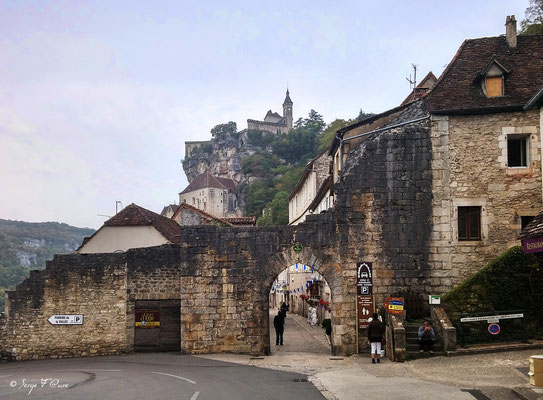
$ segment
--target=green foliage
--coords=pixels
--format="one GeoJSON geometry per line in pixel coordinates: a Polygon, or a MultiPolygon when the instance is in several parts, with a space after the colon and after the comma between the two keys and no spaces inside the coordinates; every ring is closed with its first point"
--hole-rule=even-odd
{"type": "Polygon", "coordinates": [[[5,303],[5,289],[2,287],[0,287],[0,311],[1,313],[4,309],[5,303]]]}
{"type": "MultiPolygon", "coordinates": [[[[54,222],[38,223],[29,223],[20,221],[0,220],[0,289],[9,289],[18,284],[28,276],[30,270],[44,268],[46,260],[52,259],[53,255],[71,252],[81,245],[83,237],[92,235],[94,230],[87,228],[78,228],[54,222]]],[[[1,312],[4,306],[0,306],[1,312]]]]}
{"type": "Polygon", "coordinates": [[[267,153],[259,153],[245,157],[241,160],[241,164],[242,172],[246,175],[250,175],[258,177],[266,177],[270,171],[274,169],[279,166],[279,161],[278,156],[267,153]]]}
{"type": "Polygon", "coordinates": [[[231,137],[238,138],[237,126],[235,122],[231,121],[224,124],[219,124],[212,128],[211,131],[212,136],[219,140],[225,139],[231,137]]]}
{"type": "Polygon", "coordinates": [[[272,133],[264,131],[256,130],[250,130],[247,134],[249,144],[264,149],[272,144],[276,139],[276,135],[272,133]]]}
{"type": "Polygon", "coordinates": [[[318,138],[319,142],[319,150],[321,151],[331,146],[333,140],[335,135],[338,130],[353,123],[353,120],[336,119],[336,120],[329,124],[323,132],[318,138]]]}
{"type": "Polygon", "coordinates": [[[359,114],[357,117],[353,122],[359,122],[363,120],[371,117],[375,115],[375,113],[370,113],[364,112],[361,108],[359,114]]]}
{"type": "Polygon", "coordinates": [[[530,6],[526,10],[525,15],[525,19],[521,21],[521,27],[520,34],[525,35],[543,35],[543,0],[530,0],[530,6]]]}
{"type": "Polygon", "coordinates": [[[543,269],[534,255],[525,255],[520,245],[509,249],[443,297],[445,307],[452,321],[457,326],[461,313],[468,313],[494,311],[502,311],[520,309],[524,310],[527,328],[531,332],[542,332],[543,328],[543,277],[543,269]]]}

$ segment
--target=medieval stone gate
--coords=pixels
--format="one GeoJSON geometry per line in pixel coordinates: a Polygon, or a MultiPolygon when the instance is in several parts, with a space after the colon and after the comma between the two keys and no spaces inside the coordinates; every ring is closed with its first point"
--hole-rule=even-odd
{"type": "Polygon", "coordinates": [[[135,328],[136,309],[141,301],[180,301],[180,351],[189,354],[224,352],[265,354],[269,352],[269,329],[268,296],[272,282],[285,267],[297,263],[310,265],[325,277],[333,293],[332,314],[332,342],[335,354],[353,354],[357,352],[356,267],[360,261],[372,262],[375,303],[381,303],[389,294],[406,289],[441,292],[452,284],[443,262],[432,254],[430,246],[432,211],[432,174],[428,173],[432,151],[429,126],[426,120],[401,133],[393,130],[363,143],[353,154],[355,158],[333,188],[337,199],[334,208],[318,215],[309,215],[304,223],[296,226],[261,228],[224,228],[213,226],[184,227],[180,229],[180,244],[130,250],[121,254],[74,254],[58,256],[48,263],[45,270],[35,271],[7,297],[5,317],[0,317],[0,352],[16,359],[80,356],[134,351],[136,345],[135,328]],[[53,314],[79,314],[84,316],[84,325],[54,326],[46,321],[53,314]],[[296,243],[302,244],[303,250],[297,254],[292,247],[296,243]]]}

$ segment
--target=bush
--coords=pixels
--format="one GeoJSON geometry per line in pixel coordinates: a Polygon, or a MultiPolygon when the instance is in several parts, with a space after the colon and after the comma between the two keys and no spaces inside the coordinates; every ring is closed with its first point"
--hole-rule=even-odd
{"type": "Polygon", "coordinates": [[[507,250],[501,255],[490,262],[483,268],[445,295],[443,299],[445,308],[454,324],[459,327],[459,320],[462,313],[501,311],[520,309],[524,310],[526,329],[531,337],[542,336],[543,325],[543,269],[534,255],[524,254],[522,247],[516,246],[507,250]]]}

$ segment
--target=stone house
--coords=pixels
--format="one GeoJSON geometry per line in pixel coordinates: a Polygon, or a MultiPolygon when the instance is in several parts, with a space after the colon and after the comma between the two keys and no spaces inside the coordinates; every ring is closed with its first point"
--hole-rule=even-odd
{"type": "Polygon", "coordinates": [[[330,195],[330,187],[328,178],[330,174],[330,167],[331,157],[327,154],[329,149],[325,149],[308,163],[301,177],[293,191],[288,195],[289,207],[289,225],[296,225],[304,221],[307,215],[327,209],[333,206],[333,199],[330,195]]]}
{"type": "Polygon", "coordinates": [[[179,225],[184,226],[207,225],[214,225],[219,226],[230,227],[235,226],[229,222],[224,219],[218,218],[193,206],[189,205],[183,202],[182,204],[178,206],[175,212],[170,218],[179,224],[179,225]]]}
{"type": "Polygon", "coordinates": [[[155,213],[151,211],[132,203],[108,220],[90,237],[84,238],[83,242],[76,252],[81,254],[96,253],[111,253],[136,248],[151,247],[166,244],[172,244],[179,243],[180,227],[174,220],[155,213]]]}
{"type": "Polygon", "coordinates": [[[204,172],[191,181],[187,187],[179,194],[179,204],[187,204],[212,215],[217,218],[232,217],[239,216],[239,211],[237,199],[237,185],[234,180],[227,178],[215,177],[208,172],[204,172]]]}
{"type": "Polygon", "coordinates": [[[286,133],[293,128],[293,103],[290,98],[288,89],[287,88],[286,96],[283,105],[283,114],[282,116],[277,113],[270,110],[267,113],[263,121],[248,119],[247,122],[247,130],[256,130],[269,132],[274,134],[279,132],[286,133]]]}
{"type": "Polygon", "coordinates": [[[367,244],[367,249],[374,259],[403,269],[402,273],[391,271],[384,281],[394,282],[397,291],[415,290],[427,294],[430,289],[437,293],[446,292],[517,241],[520,231],[542,207],[541,110],[541,89],[543,85],[543,36],[516,36],[516,18],[507,16],[505,36],[469,39],[463,43],[432,89],[417,100],[405,104],[342,129],[338,132],[329,153],[333,158],[333,182],[338,183],[356,159],[364,158],[368,164],[367,176],[362,178],[369,186],[365,194],[367,205],[363,208],[370,214],[385,213],[385,224],[367,227],[374,237],[412,249],[403,254],[386,251],[387,246],[367,244]],[[387,190],[379,194],[383,182],[388,184],[387,190]]]}

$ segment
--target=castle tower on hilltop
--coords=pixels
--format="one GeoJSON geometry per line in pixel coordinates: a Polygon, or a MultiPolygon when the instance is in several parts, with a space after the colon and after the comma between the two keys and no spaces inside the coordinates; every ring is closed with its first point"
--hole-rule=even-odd
{"type": "Polygon", "coordinates": [[[268,111],[263,121],[248,119],[247,122],[247,130],[258,130],[273,133],[287,133],[293,126],[293,103],[290,98],[288,89],[287,88],[286,96],[283,105],[283,116],[271,110],[268,111]]]}
{"type": "Polygon", "coordinates": [[[289,91],[287,87],[286,96],[283,105],[283,117],[286,121],[287,128],[288,130],[292,129],[293,125],[293,103],[291,99],[290,100],[289,91]]]}

